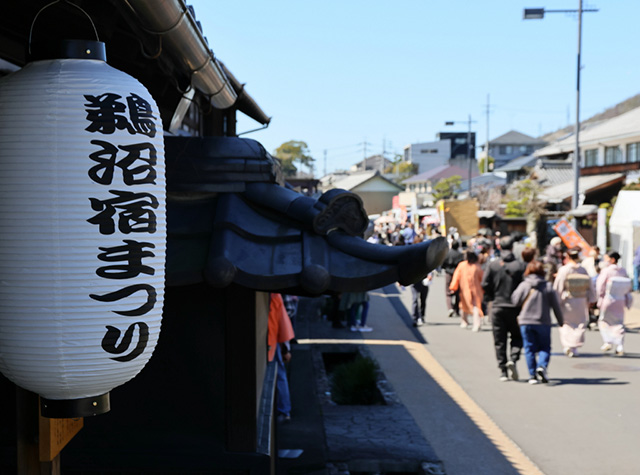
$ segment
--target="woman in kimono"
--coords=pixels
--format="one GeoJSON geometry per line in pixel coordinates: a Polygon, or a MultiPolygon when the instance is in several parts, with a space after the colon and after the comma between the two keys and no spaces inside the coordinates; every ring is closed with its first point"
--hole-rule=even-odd
{"type": "Polygon", "coordinates": [[[579,264],[580,248],[572,248],[566,252],[567,263],[559,269],[553,284],[553,288],[558,294],[564,318],[563,324],[560,328],[560,340],[566,355],[570,357],[576,356],[578,348],[583,346],[585,339],[585,331],[587,327],[589,315],[589,303],[595,301],[595,289],[586,269],[579,264]]]}
{"type": "Polygon", "coordinates": [[[483,272],[478,262],[478,256],[470,249],[465,252],[465,260],[459,263],[453,274],[451,283],[449,288],[450,292],[459,292],[459,302],[461,313],[461,327],[466,329],[469,325],[468,316],[473,315],[473,331],[479,331],[484,315],[482,311],[482,302],[484,293],[481,286],[483,276],[483,272]]]}
{"type": "Polygon", "coordinates": [[[630,309],[632,302],[631,294],[632,284],[625,269],[617,265],[620,258],[619,252],[611,251],[605,255],[604,260],[605,266],[598,276],[596,283],[597,304],[600,311],[598,324],[603,342],[601,350],[605,352],[609,351],[615,347],[615,353],[621,357],[624,353],[624,315],[625,307],[630,309]]]}

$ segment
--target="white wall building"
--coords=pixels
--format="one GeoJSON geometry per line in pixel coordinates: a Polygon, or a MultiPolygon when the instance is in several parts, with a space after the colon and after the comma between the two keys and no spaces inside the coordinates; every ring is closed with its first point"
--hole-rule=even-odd
{"type": "Polygon", "coordinates": [[[422,173],[437,167],[445,166],[449,165],[449,159],[451,155],[451,140],[448,139],[431,142],[411,144],[404,147],[404,160],[418,165],[418,173],[422,173]]]}

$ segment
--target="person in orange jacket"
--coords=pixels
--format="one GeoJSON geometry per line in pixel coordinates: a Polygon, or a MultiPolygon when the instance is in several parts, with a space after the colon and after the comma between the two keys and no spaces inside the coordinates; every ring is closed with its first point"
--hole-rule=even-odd
{"type": "Polygon", "coordinates": [[[454,272],[449,289],[453,292],[459,292],[461,316],[462,321],[460,325],[463,329],[469,326],[468,316],[473,314],[473,331],[479,331],[484,315],[482,311],[482,302],[484,292],[481,285],[483,276],[483,272],[478,260],[478,256],[470,249],[465,252],[465,260],[459,263],[454,272]]]}
{"type": "Polygon", "coordinates": [[[276,383],[277,394],[276,399],[276,403],[277,417],[278,421],[288,421],[291,417],[291,401],[286,370],[285,363],[290,361],[291,355],[289,343],[295,336],[291,322],[286,310],[282,296],[277,293],[270,294],[270,303],[268,319],[268,362],[275,361],[277,366],[276,383]]]}

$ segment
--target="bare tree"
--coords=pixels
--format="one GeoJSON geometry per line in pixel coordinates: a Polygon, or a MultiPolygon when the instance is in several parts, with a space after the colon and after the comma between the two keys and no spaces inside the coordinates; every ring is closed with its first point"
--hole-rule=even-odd
{"type": "Polygon", "coordinates": [[[481,186],[474,188],[474,193],[478,201],[480,210],[491,210],[497,212],[501,203],[503,199],[503,195],[500,187],[494,187],[481,186]]]}

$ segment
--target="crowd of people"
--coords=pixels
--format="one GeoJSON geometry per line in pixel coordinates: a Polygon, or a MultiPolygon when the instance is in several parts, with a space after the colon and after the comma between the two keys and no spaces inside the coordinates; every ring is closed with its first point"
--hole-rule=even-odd
{"type": "MultiPolygon", "coordinates": [[[[443,273],[445,278],[445,294],[448,318],[460,317],[460,327],[478,332],[485,323],[491,324],[500,381],[519,380],[517,363],[524,352],[530,384],[547,383],[551,350],[552,312],[559,326],[559,337],[565,356],[576,357],[584,344],[586,329],[598,329],[603,342],[601,351],[624,355],[624,313],[632,304],[632,292],[640,289],[640,245],[635,251],[633,280],[619,264],[621,257],[616,250],[602,255],[596,246],[586,252],[579,248],[565,249],[559,237],[553,237],[542,255],[534,248],[523,242],[520,235],[504,236],[481,233],[464,243],[453,228],[448,235],[449,250],[440,268],[431,272],[422,280],[411,285],[412,305],[411,310],[414,326],[424,325],[429,291],[435,273],[443,273]]],[[[278,367],[278,395],[276,405],[279,421],[290,420],[291,405],[285,364],[291,359],[291,343],[296,341],[294,331],[298,297],[287,295],[271,294],[269,318],[269,361],[275,360],[278,367]]],[[[367,323],[369,296],[367,292],[347,292],[330,296],[326,312],[334,328],[344,328],[354,332],[368,332],[373,330],[367,323]]],[[[436,229],[431,232],[408,223],[401,226],[379,226],[368,240],[373,243],[397,246],[410,245],[440,236],[436,229]]]]}
{"type": "MultiPolygon", "coordinates": [[[[487,319],[491,322],[500,381],[519,380],[517,363],[523,352],[527,366],[530,384],[546,383],[551,350],[552,313],[559,326],[559,337],[566,357],[576,357],[585,341],[585,331],[590,328],[598,328],[603,342],[601,348],[603,352],[614,351],[617,356],[624,356],[624,311],[632,306],[632,289],[638,289],[637,276],[633,282],[619,263],[621,257],[616,250],[601,255],[597,246],[586,251],[580,248],[566,249],[560,237],[554,237],[540,256],[534,247],[528,247],[518,236],[492,237],[479,235],[462,244],[455,236],[449,235],[450,249],[442,265],[446,281],[446,297],[449,317],[460,316],[460,327],[478,331],[487,319]]],[[[636,252],[640,266],[640,246],[636,252]]]]}

